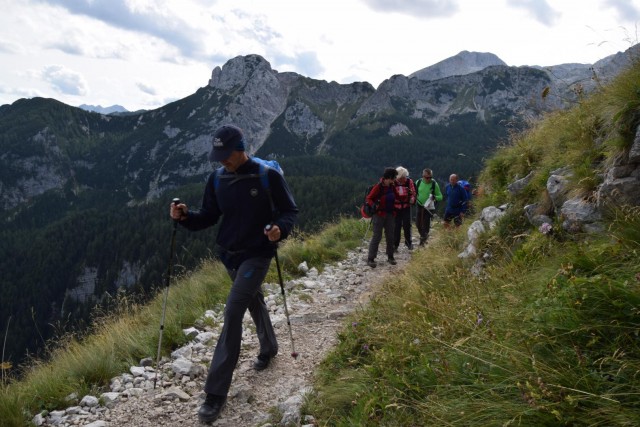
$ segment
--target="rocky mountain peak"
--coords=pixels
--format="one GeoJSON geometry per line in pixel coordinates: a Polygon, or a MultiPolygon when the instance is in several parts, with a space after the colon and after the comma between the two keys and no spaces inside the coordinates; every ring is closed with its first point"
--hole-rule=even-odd
{"type": "Polygon", "coordinates": [[[269,134],[270,124],[285,110],[289,88],[279,80],[277,71],[272,69],[270,63],[259,55],[253,54],[244,56],[238,56],[225,63],[222,68],[216,67],[209,82],[209,87],[216,89],[220,93],[233,94],[225,113],[219,123],[232,123],[239,126],[244,130],[247,141],[247,150],[251,155],[260,147],[269,134]]]}
{"type": "Polygon", "coordinates": [[[415,77],[421,80],[431,81],[456,75],[459,76],[473,73],[484,69],[490,66],[499,65],[507,66],[507,64],[495,55],[491,53],[471,52],[465,50],[452,57],[446,59],[428,67],[424,68],[409,75],[410,78],[415,77]]]}
{"type": "Polygon", "coordinates": [[[243,86],[249,81],[257,78],[261,80],[270,78],[275,80],[276,71],[272,70],[270,63],[262,57],[253,53],[252,55],[238,56],[226,62],[221,69],[219,66],[214,68],[211,79],[209,81],[209,86],[223,90],[228,90],[237,86],[243,86]]]}

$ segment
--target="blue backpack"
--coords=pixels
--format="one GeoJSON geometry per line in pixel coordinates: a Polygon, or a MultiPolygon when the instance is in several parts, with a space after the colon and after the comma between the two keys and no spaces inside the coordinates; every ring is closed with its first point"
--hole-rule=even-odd
{"type": "Polygon", "coordinates": [[[243,179],[254,178],[260,178],[262,184],[265,189],[269,191],[268,173],[268,169],[272,169],[284,176],[284,172],[276,160],[267,160],[256,157],[251,157],[252,160],[256,161],[259,165],[259,172],[256,174],[242,174],[224,175],[223,173],[225,169],[223,165],[215,171],[214,182],[214,189],[218,188],[220,179],[233,179],[232,183],[243,179]]]}
{"type": "Polygon", "coordinates": [[[464,180],[459,180],[458,182],[465,190],[467,194],[467,199],[470,200],[472,196],[472,189],[471,185],[468,181],[464,180]]]}
{"type": "Polygon", "coordinates": [[[254,178],[259,178],[263,187],[266,191],[268,196],[272,212],[276,211],[271,194],[268,177],[268,170],[272,169],[278,172],[279,174],[284,175],[283,171],[279,164],[276,160],[267,160],[256,157],[252,157],[250,158],[259,164],[259,172],[252,174],[224,174],[225,167],[223,165],[215,171],[214,180],[214,189],[217,189],[219,185],[220,179],[231,179],[231,184],[232,184],[240,180],[254,178]]]}
{"type": "Polygon", "coordinates": [[[463,206],[466,212],[469,206],[469,202],[471,201],[472,195],[472,187],[470,183],[468,181],[464,180],[460,180],[459,179],[458,184],[464,188],[467,194],[467,199],[464,203],[463,206]]]}

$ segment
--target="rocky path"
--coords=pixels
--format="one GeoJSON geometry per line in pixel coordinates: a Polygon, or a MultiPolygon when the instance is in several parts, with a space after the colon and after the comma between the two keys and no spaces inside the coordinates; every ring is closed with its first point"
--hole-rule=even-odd
{"type": "MultiPolygon", "coordinates": [[[[299,356],[295,359],[290,356],[292,348],[279,284],[264,284],[267,301],[280,346],[280,352],[265,371],[257,372],[251,367],[259,348],[254,327],[248,312],[244,320],[243,348],[235,372],[227,403],[220,417],[212,426],[315,425],[313,418],[299,412],[304,396],[311,388],[313,371],[337,341],[337,333],[344,323],[345,316],[367,303],[369,296],[384,278],[402,271],[412,254],[403,245],[396,255],[397,265],[390,265],[386,260],[383,241],[380,246],[377,269],[366,267],[366,245],[349,253],[345,260],[325,267],[321,275],[314,269],[309,270],[304,277],[286,282],[285,286],[295,349],[299,356]]],[[[112,380],[110,392],[97,396],[77,397],[70,408],[35,417],[34,424],[42,426],[85,426],[96,427],[135,426],[201,426],[196,413],[204,398],[203,385],[206,373],[220,329],[208,327],[207,316],[221,322],[223,310],[219,307],[206,313],[196,327],[187,331],[194,339],[186,346],[177,350],[161,365],[162,375],[158,377],[157,388],[153,388],[154,373],[152,360],[140,361],[143,366],[131,367],[130,372],[112,380]]]]}

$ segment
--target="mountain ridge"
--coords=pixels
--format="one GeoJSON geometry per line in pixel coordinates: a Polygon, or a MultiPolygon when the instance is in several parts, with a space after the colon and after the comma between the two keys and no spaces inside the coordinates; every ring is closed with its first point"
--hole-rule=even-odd
{"type": "Polygon", "coordinates": [[[77,107],[86,111],[91,111],[103,114],[120,113],[125,113],[129,112],[127,109],[120,105],[116,104],[107,107],[103,107],[100,105],[92,105],[82,104],[77,107]]]}
{"type": "MultiPolygon", "coordinates": [[[[355,215],[362,190],[388,165],[403,165],[416,177],[424,167],[433,167],[437,181],[445,183],[452,170],[472,182],[484,159],[506,138],[509,132],[551,111],[574,105],[581,95],[540,68],[493,65],[470,74],[449,76],[430,81],[395,74],[376,88],[364,81],[345,85],[313,79],[290,72],[279,73],[260,55],[239,56],[214,69],[209,82],[191,95],[154,110],[122,115],[88,112],[52,99],[22,99],[0,109],[0,200],[3,212],[0,256],[6,281],[0,291],[0,312],[29,312],[29,307],[38,307],[38,321],[25,317],[16,321],[34,347],[39,342],[34,330],[34,322],[43,330],[60,321],[62,314],[87,312],[73,296],[87,296],[87,304],[100,303],[117,290],[146,291],[161,282],[163,260],[163,199],[179,196],[195,207],[199,203],[204,182],[212,169],[207,157],[212,133],[222,124],[233,123],[244,128],[248,154],[277,159],[283,167],[300,208],[299,227],[304,232],[341,215],[355,215]],[[44,277],[47,282],[46,292],[38,290],[44,277]],[[73,257],[61,249],[72,249],[73,257]]],[[[189,258],[182,261],[186,269],[210,254],[206,234],[187,241],[189,258]]],[[[621,62],[608,63],[613,74],[623,66],[621,62]]],[[[21,348],[22,342],[16,338],[12,343],[21,348]]],[[[6,319],[0,319],[0,329],[4,329],[6,319]]]]}

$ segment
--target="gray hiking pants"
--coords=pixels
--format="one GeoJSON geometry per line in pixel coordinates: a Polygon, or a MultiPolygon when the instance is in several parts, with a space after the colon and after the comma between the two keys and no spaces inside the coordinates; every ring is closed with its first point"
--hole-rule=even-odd
{"type": "Polygon", "coordinates": [[[396,211],[395,223],[394,232],[394,245],[396,249],[400,246],[402,232],[404,231],[404,236],[405,244],[408,248],[412,246],[411,232],[412,221],[411,214],[411,207],[407,207],[396,211]]]}
{"type": "Polygon", "coordinates": [[[229,275],[234,281],[227,299],[224,314],[224,324],[213,355],[211,364],[204,388],[204,392],[222,396],[227,396],[232,379],[232,375],[238,361],[241,347],[243,317],[248,308],[256,326],[256,330],[260,345],[260,354],[272,357],[278,353],[278,346],[275,334],[264,299],[264,295],[261,288],[262,283],[267,273],[272,258],[259,257],[247,259],[235,270],[228,270],[229,275]]]}
{"type": "Polygon", "coordinates": [[[416,224],[420,238],[420,244],[424,243],[428,239],[431,226],[431,222],[433,214],[423,207],[424,206],[417,205],[416,224]]]}
{"type": "Polygon", "coordinates": [[[383,217],[377,214],[372,217],[372,226],[373,232],[368,251],[368,260],[375,260],[380,242],[382,238],[382,233],[384,229],[386,244],[386,253],[388,258],[394,258],[394,240],[395,218],[391,213],[383,217]]]}

